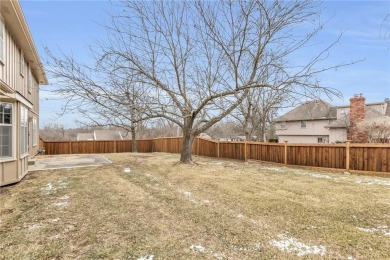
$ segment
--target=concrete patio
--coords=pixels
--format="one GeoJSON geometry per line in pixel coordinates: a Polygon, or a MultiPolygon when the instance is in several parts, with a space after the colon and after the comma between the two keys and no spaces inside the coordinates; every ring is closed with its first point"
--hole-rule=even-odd
{"type": "Polygon", "coordinates": [[[100,166],[105,164],[109,164],[113,163],[102,155],[89,154],[86,155],[54,156],[41,157],[37,158],[34,165],[29,165],[29,172],[43,170],[63,169],[67,168],[86,167],[91,167],[100,166]]]}

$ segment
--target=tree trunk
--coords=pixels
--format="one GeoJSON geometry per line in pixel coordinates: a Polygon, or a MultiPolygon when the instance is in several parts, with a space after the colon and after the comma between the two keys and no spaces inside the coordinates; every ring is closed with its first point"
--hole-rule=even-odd
{"type": "Polygon", "coordinates": [[[132,126],[131,129],[132,146],[132,151],[133,153],[137,153],[137,147],[136,132],[135,127],[132,126]]]}
{"type": "Polygon", "coordinates": [[[193,118],[186,118],[184,124],[184,126],[182,130],[183,134],[182,148],[180,160],[181,163],[189,163],[187,164],[193,163],[192,158],[192,149],[194,140],[194,136],[192,132],[193,122],[193,118]]]}

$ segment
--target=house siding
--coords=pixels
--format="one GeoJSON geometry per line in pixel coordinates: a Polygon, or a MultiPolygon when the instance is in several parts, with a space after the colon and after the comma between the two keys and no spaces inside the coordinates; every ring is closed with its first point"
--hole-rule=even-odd
{"type": "MultiPolygon", "coordinates": [[[[4,58],[1,65],[2,73],[0,73],[0,81],[2,92],[0,92],[0,101],[5,102],[12,103],[13,107],[12,129],[12,141],[13,157],[9,159],[7,158],[0,159],[0,186],[20,181],[28,172],[28,160],[37,153],[39,148],[38,145],[33,146],[33,118],[37,119],[37,137],[39,137],[39,86],[37,77],[40,69],[39,67],[40,61],[34,59],[31,64],[31,69],[25,56],[27,71],[22,76],[20,65],[22,49],[23,44],[34,49],[24,49],[23,52],[30,54],[36,52],[34,45],[26,45],[21,39],[21,30],[18,26],[22,28],[24,22],[17,19],[24,18],[20,16],[21,10],[18,1],[0,2],[0,14],[4,23],[4,42],[4,58]],[[21,155],[21,134],[20,130],[21,124],[21,119],[20,115],[22,106],[28,107],[28,155],[21,155]],[[28,76],[29,72],[31,76],[31,88],[28,87],[28,76]],[[2,13],[3,4],[7,6],[7,13],[2,13]],[[7,24],[7,19],[14,19],[12,23],[7,24]],[[19,15],[12,16],[13,11],[19,15]],[[17,35],[13,34],[18,27],[17,35]],[[13,22],[19,20],[20,24],[13,22]],[[6,20],[4,16],[8,16],[6,20]]],[[[27,38],[32,41],[31,37],[27,31],[27,38]]],[[[43,78],[43,84],[47,82],[47,78],[43,78]]]]}
{"type": "Polygon", "coordinates": [[[291,136],[298,135],[296,136],[306,135],[310,136],[312,135],[325,136],[329,136],[329,129],[325,128],[329,123],[331,121],[327,120],[312,120],[308,121],[305,121],[306,125],[306,128],[301,128],[301,121],[294,121],[286,122],[286,126],[285,130],[280,128],[280,123],[277,124],[276,135],[281,136],[291,136]]]}

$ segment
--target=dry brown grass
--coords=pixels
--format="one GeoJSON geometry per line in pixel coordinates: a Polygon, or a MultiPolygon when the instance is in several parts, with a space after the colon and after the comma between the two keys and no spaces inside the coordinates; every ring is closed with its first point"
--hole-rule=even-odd
{"type": "Polygon", "coordinates": [[[152,259],[289,259],[300,258],[353,259],[390,259],[390,179],[386,178],[313,172],[254,163],[245,163],[237,161],[196,158],[198,165],[177,165],[178,155],[164,154],[107,154],[114,164],[95,168],[80,168],[69,170],[43,171],[30,174],[19,184],[0,188],[0,259],[138,259],[142,257],[152,259]],[[275,247],[276,243],[295,243],[288,252],[275,247]],[[132,172],[126,174],[122,171],[129,166],[132,172]],[[308,254],[314,251],[324,254],[308,254]]]}

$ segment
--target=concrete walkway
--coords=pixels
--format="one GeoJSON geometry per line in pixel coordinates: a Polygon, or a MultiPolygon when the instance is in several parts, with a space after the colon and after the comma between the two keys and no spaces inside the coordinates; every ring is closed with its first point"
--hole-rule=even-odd
{"type": "Polygon", "coordinates": [[[86,155],[72,155],[66,156],[66,155],[37,158],[35,165],[29,165],[29,172],[34,171],[45,170],[62,169],[66,168],[85,167],[98,166],[113,163],[102,155],[91,154],[86,155]]]}

